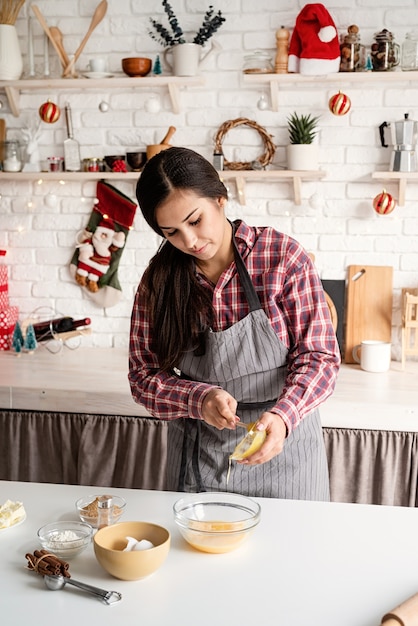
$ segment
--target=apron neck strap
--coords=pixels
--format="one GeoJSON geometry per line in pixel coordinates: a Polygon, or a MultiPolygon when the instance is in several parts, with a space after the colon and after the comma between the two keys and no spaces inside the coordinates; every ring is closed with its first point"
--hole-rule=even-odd
{"type": "Polygon", "coordinates": [[[232,238],[234,257],[235,261],[241,284],[244,290],[251,312],[262,308],[260,301],[241,255],[238,249],[235,237],[236,227],[235,223],[231,223],[232,227],[232,238]]]}

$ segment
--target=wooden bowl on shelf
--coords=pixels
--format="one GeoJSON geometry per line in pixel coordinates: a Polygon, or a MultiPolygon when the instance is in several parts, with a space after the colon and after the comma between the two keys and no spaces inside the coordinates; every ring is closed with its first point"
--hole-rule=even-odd
{"type": "Polygon", "coordinates": [[[131,57],[122,59],[122,69],[128,76],[133,77],[143,77],[147,75],[151,70],[152,65],[152,61],[150,58],[140,57],[131,57]]]}

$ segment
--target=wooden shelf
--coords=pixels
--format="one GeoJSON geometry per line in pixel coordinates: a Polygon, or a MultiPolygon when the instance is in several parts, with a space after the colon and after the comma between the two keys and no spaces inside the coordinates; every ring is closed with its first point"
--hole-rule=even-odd
{"type": "Polygon", "coordinates": [[[170,96],[173,112],[178,114],[181,110],[180,91],[182,87],[200,86],[204,84],[204,78],[200,76],[193,77],[159,76],[133,78],[116,74],[112,77],[104,79],[72,78],[64,79],[60,78],[26,79],[14,81],[0,81],[0,89],[5,91],[12,114],[17,118],[20,113],[19,100],[21,91],[49,91],[53,89],[62,91],[69,90],[77,90],[81,92],[87,90],[131,89],[167,87],[170,96]]]}
{"type": "Polygon", "coordinates": [[[75,181],[80,182],[84,181],[105,180],[122,180],[136,182],[140,176],[140,172],[128,172],[124,173],[114,172],[32,172],[8,172],[0,171],[0,180],[25,181],[59,181],[66,182],[75,181]]]}
{"type": "MultiPolygon", "coordinates": [[[[326,176],[326,172],[321,170],[315,171],[266,170],[261,171],[255,170],[224,170],[219,172],[221,180],[233,180],[236,185],[240,204],[245,204],[245,182],[262,182],[287,181],[292,183],[295,204],[300,205],[302,181],[320,180],[326,176]]],[[[140,176],[140,172],[129,172],[123,173],[113,172],[7,172],[0,171],[0,180],[23,181],[43,182],[52,181],[68,182],[75,181],[79,182],[101,180],[116,180],[136,182],[140,176]]]]}
{"type": "Polygon", "coordinates": [[[354,87],[364,87],[365,83],[368,85],[391,82],[413,82],[418,81],[418,71],[409,71],[396,70],[398,71],[380,72],[342,72],[331,74],[316,76],[302,75],[297,73],[279,74],[242,74],[242,78],[244,83],[253,85],[258,84],[267,84],[270,89],[270,96],[273,111],[278,111],[279,107],[279,87],[306,84],[315,84],[315,86],[327,84],[333,84],[354,87]]]}
{"type": "Polygon", "coordinates": [[[296,205],[301,205],[301,187],[302,181],[313,180],[320,180],[326,176],[326,172],[321,170],[309,171],[293,171],[292,170],[266,170],[262,171],[256,170],[224,170],[219,173],[222,180],[234,180],[236,185],[240,204],[244,205],[246,203],[245,194],[245,182],[251,182],[290,181],[293,185],[294,200],[296,205]]]}
{"type": "Polygon", "coordinates": [[[397,182],[398,186],[398,206],[404,206],[405,202],[405,193],[408,180],[410,182],[418,183],[418,172],[404,172],[382,171],[372,173],[372,178],[378,180],[393,182],[397,182]]]}

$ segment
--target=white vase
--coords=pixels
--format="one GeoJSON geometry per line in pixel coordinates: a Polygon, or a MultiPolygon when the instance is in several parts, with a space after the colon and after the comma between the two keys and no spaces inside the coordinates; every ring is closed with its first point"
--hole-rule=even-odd
{"type": "Polygon", "coordinates": [[[16,80],[20,78],[23,70],[23,61],[16,29],[15,25],[0,24],[0,80],[16,80]]]}
{"type": "Polygon", "coordinates": [[[318,170],[319,154],[319,144],[291,144],[287,146],[287,166],[289,170],[302,171],[307,171],[318,170]]]}

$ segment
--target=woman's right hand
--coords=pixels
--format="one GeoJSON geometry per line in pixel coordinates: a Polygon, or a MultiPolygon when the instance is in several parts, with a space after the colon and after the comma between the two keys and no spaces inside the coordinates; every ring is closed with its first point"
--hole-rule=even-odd
{"type": "Polygon", "coordinates": [[[233,430],[237,421],[239,421],[239,417],[236,415],[237,403],[234,397],[224,390],[216,388],[209,391],[203,400],[202,409],[203,420],[207,423],[222,431],[225,428],[233,430]]]}

